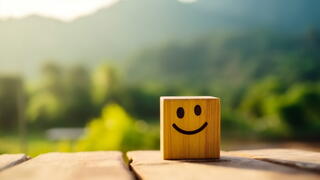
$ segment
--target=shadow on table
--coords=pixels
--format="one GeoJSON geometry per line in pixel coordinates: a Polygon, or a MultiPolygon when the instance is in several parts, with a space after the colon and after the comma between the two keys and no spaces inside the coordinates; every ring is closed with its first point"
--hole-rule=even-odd
{"type": "Polygon", "coordinates": [[[317,168],[312,170],[303,168],[298,168],[294,166],[290,165],[294,163],[297,164],[304,164],[304,168],[306,164],[311,167],[317,167],[320,165],[310,163],[300,162],[280,163],[276,161],[263,160],[259,160],[250,158],[233,156],[228,156],[224,155],[219,159],[214,159],[192,160],[169,160],[172,161],[176,161],[182,163],[187,163],[203,165],[212,166],[221,166],[227,168],[237,168],[255,170],[269,171],[276,172],[292,174],[297,174],[306,173],[305,170],[307,170],[316,173],[320,173],[320,172],[317,168]]]}

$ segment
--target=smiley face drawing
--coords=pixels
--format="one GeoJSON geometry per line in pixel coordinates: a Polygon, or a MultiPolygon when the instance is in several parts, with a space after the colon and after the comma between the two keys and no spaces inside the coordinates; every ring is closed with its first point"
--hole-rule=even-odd
{"type": "Polygon", "coordinates": [[[220,158],[220,99],[215,97],[207,96],[169,96],[160,98],[160,117],[161,151],[164,159],[197,159],[220,158]]]}
{"type": "MultiPolygon", "coordinates": [[[[190,131],[184,130],[180,128],[174,123],[173,122],[172,127],[178,131],[179,132],[183,134],[190,135],[192,135],[200,132],[207,127],[208,123],[206,121],[205,124],[204,122],[202,126],[197,129],[190,131]]],[[[177,117],[181,119],[184,117],[184,109],[183,107],[179,107],[177,110],[177,117]]],[[[196,105],[194,108],[194,114],[198,116],[202,115],[201,114],[201,107],[200,105],[196,105]]]]}

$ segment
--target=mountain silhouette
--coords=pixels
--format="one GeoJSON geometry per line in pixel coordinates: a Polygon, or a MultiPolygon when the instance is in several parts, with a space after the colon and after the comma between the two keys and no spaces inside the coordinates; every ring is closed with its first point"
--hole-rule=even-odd
{"type": "Polygon", "coordinates": [[[120,61],[125,59],[136,52],[147,47],[170,41],[181,41],[188,40],[213,31],[245,31],[255,29],[266,29],[277,32],[294,33],[300,33],[309,28],[320,28],[320,10],[320,1],[310,0],[285,0],[281,1],[273,0],[264,1],[244,0],[234,1],[228,0],[224,1],[200,0],[194,3],[182,3],[175,0],[120,0],[120,1],[91,15],[79,18],[71,22],[65,22],[38,16],[31,16],[20,19],[0,20],[0,59],[1,65],[0,70],[9,69],[15,69],[28,73],[33,71],[44,61],[52,59],[62,63],[68,63],[81,62],[93,65],[103,62],[107,59],[120,61]]]}

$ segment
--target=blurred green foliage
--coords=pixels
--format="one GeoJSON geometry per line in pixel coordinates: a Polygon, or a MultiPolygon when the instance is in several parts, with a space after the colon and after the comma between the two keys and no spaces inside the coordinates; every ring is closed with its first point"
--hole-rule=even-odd
{"type": "MultiPolygon", "coordinates": [[[[274,140],[287,139],[318,140],[320,136],[320,38],[318,31],[309,31],[304,34],[294,35],[277,34],[268,32],[230,33],[210,34],[189,42],[174,42],[161,46],[144,50],[131,59],[113,66],[104,65],[91,69],[83,65],[60,65],[50,61],[42,67],[40,77],[37,82],[26,82],[25,94],[26,108],[26,114],[29,130],[34,131],[42,131],[49,128],[58,127],[85,127],[86,131],[83,137],[75,141],[63,141],[34,146],[33,154],[52,150],[63,151],[108,150],[154,149],[159,147],[159,97],[169,95],[208,95],[217,96],[222,99],[222,137],[227,138],[243,139],[258,138],[265,138],[274,140]]],[[[17,126],[17,79],[4,77],[0,79],[0,131],[7,131],[11,128],[17,126]]],[[[9,141],[0,140],[1,144],[9,141]]],[[[7,151],[0,148],[0,152],[7,151]]]]}
{"type": "Polygon", "coordinates": [[[118,105],[114,104],[110,104],[103,109],[102,114],[100,118],[93,119],[87,126],[86,132],[84,136],[77,142],[76,146],[76,150],[82,151],[87,150],[121,150],[125,151],[129,150],[150,148],[154,149],[159,148],[159,135],[158,128],[152,128],[147,124],[143,121],[139,120],[135,120],[127,114],[123,108],[118,105]]]}
{"type": "MultiPolygon", "coordinates": [[[[311,30],[301,34],[285,34],[263,31],[220,33],[210,34],[191,42],[181,43],[171,43],[144,51],[134,57],[128,68],[126,82],[144,87],[152,87],[162,83],[167,87],[176,88],[175,95],[210,95],[222,97],[222,131],[224,137],[237,137],[248,138],[252,137],[274,139],[289,139],[296,138],[315,140],[320,137],[320,130],[318,124],[320,120],[319,98],[320,92],[318,87],[320,82],[320,36],[319,31],[311,30]],[[141,72],[141,66],[145,68],[141,72]]],[[[158,92],[160,96],[166,94],[158,92]]]]}
{"type": "Polygon", "coordinates": [[[320,121],[319,116],[320,118],[320,84],[298,84],[288,90],[287,94],[283,97],[285,98],[283,102],[279,108],[279,114],[282,119],[290,126],[291,134],[293,137],[302,139],[305,138],[312,138],[316,140],[319,138],[320,121]]]}

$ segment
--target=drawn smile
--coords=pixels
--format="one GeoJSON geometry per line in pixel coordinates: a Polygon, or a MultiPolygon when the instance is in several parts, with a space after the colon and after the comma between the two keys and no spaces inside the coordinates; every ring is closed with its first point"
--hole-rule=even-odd
{"type": "Polygon", "coordinates": [[[206,121],[201,127],[195,130],[191,131],[187,131],[180,128],[174,123],[172,125],[173,128],[179,132],[183,134],[190,135],[192,135],[200,132],[207,127],[208,123],[206,121]]]}

